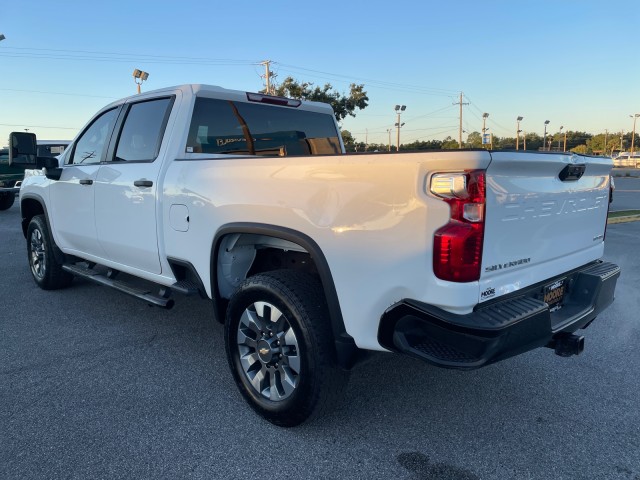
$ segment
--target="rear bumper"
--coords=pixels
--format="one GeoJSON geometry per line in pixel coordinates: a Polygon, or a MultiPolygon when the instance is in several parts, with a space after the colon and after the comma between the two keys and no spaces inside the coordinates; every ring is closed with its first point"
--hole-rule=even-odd
{"type": "MultiPolygon", "coordinates": [[[[548,305],[540,299],[541,285],[532,286],[506,299],[476,306],[473,312],[466,315],[457,315],[415,300],[406,299],[390,307],[382,316],[378,334],[379,343],[386,348],[418,358],[440,367],[463,369],[474,369],[544,346],[551,345],[555,337],[584,328],[601,312],[613,302],[616,282],[620,274],[620,268],[612,263],[596,262],[562,276],[569,282],[562,309],[551,312],[548,305]]],[[[556,280],[552,278],[543,283],[547,284],[556,280]]]]}

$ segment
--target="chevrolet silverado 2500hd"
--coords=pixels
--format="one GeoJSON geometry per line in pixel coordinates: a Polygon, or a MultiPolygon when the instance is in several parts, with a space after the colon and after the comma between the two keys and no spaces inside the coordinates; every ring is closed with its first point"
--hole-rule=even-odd
{"type": "Polygon", "coordinates": [[[360,351],[396,351],[441,367],[474,369],[538,347],[550,347],[564,357],[582,352],[583,337],[575,335],[612,302],[620,267],[602,261],[610,188],[611,159],[555,153],[460,151],[346,155],[332,111],[328,105],[199,85],[186,85],[142,94],[110,104],[95,115],[59,159],[35,158],[34,138],[27,133],[11,134],[11,158],[26,158],[44,168],[45,175],[26,178],[20,193],[22,225],[27,242],[28,260],[35,283],[45,290],[67,287],[75,276],[86,278],[166,308],[174,303],[173,294],[198,294],[213,301],[215,318],[224,324],[228,362],[239,389],[253,409],[275,424],[290,426],[303,422],[337,398],[360,351]],[[146,280],[152,287],[135,286],[132,277],[146,280]]]}

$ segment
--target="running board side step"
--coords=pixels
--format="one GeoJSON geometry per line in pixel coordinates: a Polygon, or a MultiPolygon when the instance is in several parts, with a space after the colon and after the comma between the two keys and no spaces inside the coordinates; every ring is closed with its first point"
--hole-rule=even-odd
{"type": "Polygon", "coordinates": [[[174,305],[174,300],[170,298],[171,289],[167,287],[160,287],[160,294],[156,294],[147,289],[140,288],[129,284],[123,281],[117,280],[115,278],[117,272],[113,270],[109,270],[106,274],[101,273],[91,268],[75,264],[63,264],[62,269],[74,275],[87,279],[101,285],[110,287],[144,301],[150,304],[167,309],[171,309],[174,305]]]}

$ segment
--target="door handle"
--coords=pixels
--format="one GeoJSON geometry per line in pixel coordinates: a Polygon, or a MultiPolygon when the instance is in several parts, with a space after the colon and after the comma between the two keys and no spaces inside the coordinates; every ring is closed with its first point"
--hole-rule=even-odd
{"type": "Polygon", "coordinates": [[[93,184],[93,180],[89,179],[82,179],[79,181],[80,185],[91,185],[93,184]]]}
{"type": "Polygon", "coordinates": [[[153,186],[153,182],[149,180],[138,180],[134,181],[134,186],[139,187],[151,187],[153,186]]]}

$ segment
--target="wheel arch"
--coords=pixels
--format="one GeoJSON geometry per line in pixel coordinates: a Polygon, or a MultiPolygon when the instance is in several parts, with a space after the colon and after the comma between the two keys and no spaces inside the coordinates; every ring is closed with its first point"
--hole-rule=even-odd
{"type": "Polygon", "coordinates": [[[328,262],[320,246],[309,236],[301,232],[281,226],[257,223],[239,222],[222,225],[216,233],[212,245],[210,271],[212,299],[214,303],[214,312],[218,321],[224,323],[226,301],[220,296],[218,284],[218,264],[220,251],[223,240],[229,235],[242,234],[261,235],[293,243],[305,250],[311,257],[317,270],[323,289],[329,312],[332,332],[336,350],[336,357],[339,365],[344,368],[349,369],[356,363],[359,351],[352,337],[347,333],[335,285],[328,262]]]}
{"type": "MultiPolygon", "coordinates": [[[[43,198],[38,195],[32,194],[22,195],[20,200],[21,216],[21,224],[25,240],[27,237],[27,231],[32,218],[38,215],[43,215],[46,223],[47,228],[52,238],[54,237],[46,204],[43,198]]],[[[54,239],[53,252],[58,263],[63,263],[67,260],[66,256],[55,243],[54,239]]]]}
{"type": "Polygon", "coordinates": [[[44,199],[38,195],[28,194],[22,196],[20,200],[21,218],[21,223],[23,234],[26,238],[29,224],[32,218],[37,215],[43,214],[47,223],[47,226],[51,232],[49,221],[49,217],[44,199]]]}

